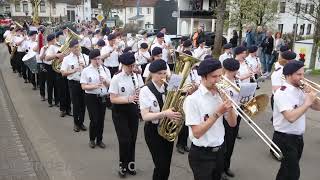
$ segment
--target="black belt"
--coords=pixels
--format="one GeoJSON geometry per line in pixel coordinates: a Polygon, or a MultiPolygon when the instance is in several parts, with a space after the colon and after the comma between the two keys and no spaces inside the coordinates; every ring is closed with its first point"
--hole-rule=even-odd
{"type": "Polygon", "coordinates": [[[191,149],[192,148],[203,151],[210,152],[217,152],[223,148],[223,145],[218,146],[214,147],[203,147],[197,146],[192,143],[191,145],[191,149]]]}
{"type": "Polygon", "coordinates": [[[69,82],[74,83],[80,84],[80,81],[73,80],[69,80],[69,82]]]}
{"type": "Polygon", "coordinates": [[[106,93],[105,95],[98,94],[94,94],[86,93],[87,96],[90,96],[99,98],[103,98],[107,97],[106,93]]]}
{"type": "Polygon", "coordinates": [[[295,138],[303,138],[303,135],[301,135],[289,134],[277,131],[275,131],[275,135],[276,134],[286,137],[295,138]]]}

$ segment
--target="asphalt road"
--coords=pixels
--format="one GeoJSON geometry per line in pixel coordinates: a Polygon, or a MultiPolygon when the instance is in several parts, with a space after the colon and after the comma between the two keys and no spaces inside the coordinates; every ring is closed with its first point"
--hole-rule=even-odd
{"type": "MultiPolygon", "coordinates": [[[[89,137],[87,132],[74,133],[72,130],[73,125],[73,121],[71,117],[60,118],[58,108],[48,108],[47,102],[41,102],[39,92],[32,90],[32,84],[23,84],[23,80],[11,72],[8,58],[8,54],[4,46],[0,44],[0,55],[1,53],[0,65],[10,96],[18,115],[20,121],[25,131],[40,159],[40,164],[45,167],[50,179],[64,180],[100,180],[104,179],[111,180],[115,180],[119,179],[117,175],[118,161],[118,145],[114,128],[111,118],[111,111],[107,111],[105,120],[104,141],[108,147],[104,150],[100,149],[90,149],[88,146],[89,137]]],[[[236,180],[267,180],[274,179],[280,165],[279,163],[271,158],[268,148],[248,126],[243,120],[240,129],[241,140],[237,140],[231,164],[231,168],[236,174],[236,180]]],[[[319,118],[320,112],[308,111],[307,130],[305,137],[305,146],[301,162],[301,180],[319,180],[320,176],[318,172],[320,163],[320,156],[319,152],[320,146],[320,120],[319,118]]],[[[153,163],[145,142],[143,132],[143,123],[140,123],[136,151],[137,175],[127,178],[135,180],[148,180],[152,179],[153,163]]],[[[187,154],[183,155],[179,154],[174,150],[173,158],[171,168],[170,180],[192,180],[193,176],[187,160],[187,154]]],[[[269,120],[271,116],[271,110],[268,106],[267,110],[254,119],[261,128],[271,137],[273,129],[269,120]]],[[[256,94],[266,93],[270,95],[271,91],[271,82],[268,80],[261,85],[262,88],[256,94]]],[[[86,116],[85,125],[89,125],[89,118],[86,116]]],[[[319,76],[310,78],[319,82],[319,76]]]]}

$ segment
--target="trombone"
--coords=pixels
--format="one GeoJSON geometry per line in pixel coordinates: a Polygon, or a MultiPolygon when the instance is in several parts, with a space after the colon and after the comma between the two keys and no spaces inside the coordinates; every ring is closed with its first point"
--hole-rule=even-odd
{"type": "Polygon", "coordinates": [[[280,149],[268,136],[250,117],[251,117],[257,114],[258,112],[263,111],[268,103],[268,96],[263,94],[255,97],[245,104],[244,105],[244,110],[242,110],[238,104],[233,100],[225,90],[231,86],[234,89],[238,92],[240,92],[240,88],[235,85],[224,76],[222,76],[222,78],[220,82],[216,84],[217,89],[220,94],[225,97],[226,97],[226,99],[231,101],[233,108],[240,117],[244,120],[263,141],[271,150],[277,158],[277,159],[281,160],[283,157],[283,155],[280,149]]]}

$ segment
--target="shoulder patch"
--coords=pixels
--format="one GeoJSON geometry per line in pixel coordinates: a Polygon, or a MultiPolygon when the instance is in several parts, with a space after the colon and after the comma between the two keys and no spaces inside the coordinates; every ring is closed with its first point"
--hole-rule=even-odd
{"type": "Polygon", "coordinates": [[[280,90],[283,91],[286,89],[286,86],[281,86],[280,90]]]}
{"type": "Polygon", "coordinates": [[[277,71],[281,69],[281,67],[278,67],[278,68],[274,70],[277,71]]]}

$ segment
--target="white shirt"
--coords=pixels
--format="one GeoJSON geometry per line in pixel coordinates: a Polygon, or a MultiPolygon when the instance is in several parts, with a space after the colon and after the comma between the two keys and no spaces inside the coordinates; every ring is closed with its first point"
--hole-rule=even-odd
{"type": "Polygon", "coordinates": [[[39,58],[39,56],[38,52],[33,50],[35,48],[38,46],[38,42],[29,40],[27,43],[27,46],[28,52],[33,51],[36,53],[36,62],[38,63],[42,63],[39,58]]]}
{"type": "Polygon", "coordinates": [[[149,39],[144,39],[144,38],[138,41],[138,48],[140,48],[142,43],[147,43],[149,47],[149,43],[150,44],[148,40],[149,39]]]}
{"type": "Polygon", "coordinates": [[[95,36],[92,38],[92,44],[93,46],[97,45],[97,43],[99,40],[99,38],[95,36]]]}
{"type": "Polygon", "coordinates": [[[109,92],[110,93],[116,94],[122,96],[128,96],[135,95],[137,89],[141,88],[144,84],[142,78],[140,74],[127,75],[124,71],[121,72],[113,76],[110,83],[109,92]],[[132,76],[134,79],[134,84],[133,81],[132,76]]]}
{"type": "Polygon", "coordinates": [[[199,76],[196,69],[192,69],[194,70],[191,70],[188,76],[187,75],[186,83],[190,83],[194,82],[195,84],[200,85],[201,81],[201,76],[199,76]]]}
{"type": "MultiPolygon", "coordinates": [[[[59,47],[55,45],[50,45],[47,50],[46,53],[46,55],[50,55],[57,54],[59,50],[59,47]]],[[[48,61],[44,61],[45,64],[51,65],[52,64],[52,60],[48,61]]]]}
{"type": "Polygon", "coordinates": [[[127,42],[127,46],[130,47],[131,47],[133,52],[137,52],[138,50],[139,49],[137,40],[133,38],[130,38],[127,42]]]}
{"type": "MultiPolygon", "coordinates": [[[[240,77],[249,73],[250,72],[249,70],[249,66],[244,62],[242,63],[240,63],[240,67],[238,71],[237,75],[240,77]]],[[[241,82],[248,83],[250,83],[250,77],[247,78],[242,80],[241,81],[241,82]]]]}
{"type": "MultiPolygon", "coordinates": [[[[95,68],[91,63],[88,67],[84,68],[81,74],[80,83],[83,84],[96,84],[101,83],[100,78],[101,77],[107,81],[108,82],[112,81],[111,80],[111,76],[110,72],[108,68],[101,65],[97,68],[95,68]]],[[[103,86],[102,88],[99,88],[91,90],[86,90],[84,91],[88,94],[106,95],[108,92],[108,91],[107,87],[103,86]]]]}
{"type": "Polygon", "coordinates": [[[257,71],[260,67],[260,61],[259,57],[253,57],[250,55],[248,55],[245,60],[246,60],[248,64],[252,70],[257,71]]]}
{"type": "Polygon", "coordinates": [[[46,61],[45,62],[43,58],[41,61],[40,57],[45,53],[46,53],[45,47],[44,45],[41,49],[39,54],[38,57],[37,61],[39,61],[39,63],[45,63],[46,61]]]}
{"type": "Polygon", "coordinates": [[[195,57],[201,60],[204,60],[204,58],[207,54],[207,50],[208,51],[206,48],[202,48],[199,46],[198,48],[194,50],[194,57],[195,57]]]}
{"type": "MultiPolygon", "coordinates": [[[[150,73],[149,69],[150,63],[148,63],[143,74],[144,79],[145,78],[149,77],[150,73]]],[[[171,72],[169,67],[167,63],[166,66],[167,64],[167,76],[170,77],[171,76],[171,72]]]]}
{"type": "Polygon", "coordinates": [[[151,53],[155,46],[156,47],[160,47],[162,50],[162,59],[167,62],[168,62],[168,53],[169,53],[167,49],[165,48],[164,47],[164,43],[160,45],[158,42],[158,40],[156,43],[151,46],[151,53]]]}
{"type": "Polygon", "coordinates": [[[105,59],[104,61],[104,65],[108,67],[118,67],[119,65],[118,56],[119,58],[119,52],[115,51],[113,51],[113,47],[112,47],[109,45],[102,47],[101,51],[101,55],[104,55],[111,52],[110,56],[105,59]]]}
{"type": "Polygon", "coordinates": [[[187,127],[188,125],[189,131],[189,137],[193,144],[200,147],[214,147],[222,145],[224,141],[225,129],[224,130],[223,119],[221,115],[213,125],[209,128],[207,132],[198,139],[196,139],[193,135],[191,127],[193,125],[199,125],[205,121],[206,117],[213,114],[217,109],[219,105],[223,102],[218,94],[213,95],[206,87],[201,84],[198,89],[194,93],[187,97],[184,103],[183,108],[185,115],[185,123],[187,127]]]}
{"type": "MultiPolygon", "coordinates": [[[[89,58],[88,56],[84,54],[80,54],[79,59],[78,58],[75,54],[71,53],[63,59],[61,67],[61,71],[67,72],[68,71],[73,70],[80,67],[81,62],[82,63],[86,66],[84,67],[88,66],[89,62],[89,58]]],[[[68,81],[69,80],[80,81],[81,73],[82,72],[76,72],[67,76],[68,81]]]]}
{"type": "Polygon", "coordinates": [[[223,62],[225,59],[232,58],[232,54],[227,53],[225,52],[224,54],[220,55],[219,60],[223,65],[223,62]]]}
{"type": "Polygon", "coordinates": [[[148,63],[148,59],[150,59],[150,57],[151,57],[149,52],[147,51],[143,52],[142,53],[140,49],[139,51],[134,54],[136,61],[137,64],[140,65],[146,64],[148,63]]]}
{"type": "Polygon", "coordinates": [[[183,45],[181,43],[177,48],[176,50],[179,52],[183,52],[183,45]]]}
{"type": "Polygon", "coordinates": [[[272,86],[282,86],[285,82],[286,81],[282,79],[283,73],[283,66],[279,64],[279,67],[276,69],[274,71],[271,76],[271,80],[272,86]]]}
{"type": "MultiPolygon", "coordinates": [[[[25,45],[26,40],[24,41],[18,46],[17,47],[17,52],[25,52],[26,50],[26,43],[25,45]]],[[[14,44],[16,44],[20,42],[25,38],[21,36],[15,36],[13,40],[14,44]]]]}
{"type": "Polygon", "coordinates": [[[4,34],[3,35],[4,40],[8,35],[9,35],[11,31],[10,30],[6,30],[4,34]]]}
{"type": "Polygon", "coordinates": [[[92,43],[89,37],[85,36],[85,38],[84,36],[81,42],[80,41],[80,46],[85,47],[89,49],[93,48],[92,47],[92,43]]]}
{"type": "MultiPolygon", "coordinates": [[[[148,87],[149,86],[145,86],[141,88],[139,95],[139,102],[140,108],[141,110],[145,109],[149,109],[149,112],[156,113],[161,111],[157,98],[155,96],[148,87]]],[[[165,91],[165,88],[163,84],[160,88],[154,83],[154,85],[159,92],[162,93],[166,92],[165,91]]],[[[159,120],[153,120],[152,123],[154,124],[158,124],[159,120]]],[[[162,95],[163,103],[165,100],[165,95],[164,94],[162,95]]]]}
{"type": "Polygon", "coordinates": [[[276,131],[289,134],[300,135],[304,134],[305,130],[305,114],[304,114],[298,118],[295,122],[291,123],[287,120],[283,116],[282,112],[287,111],[289,111],[301,106],[304,102],[305,98],[305,95],[302,90],[289,84],[286,82],[283,87],[277,90],[274,95],[274,101],[273,120],[273,124],[275,131],[276,131]]]}

